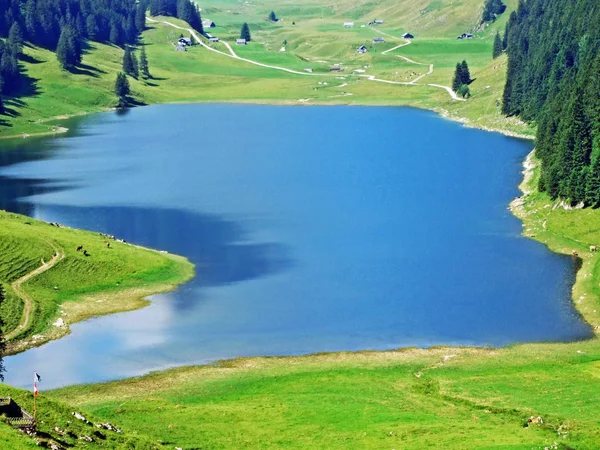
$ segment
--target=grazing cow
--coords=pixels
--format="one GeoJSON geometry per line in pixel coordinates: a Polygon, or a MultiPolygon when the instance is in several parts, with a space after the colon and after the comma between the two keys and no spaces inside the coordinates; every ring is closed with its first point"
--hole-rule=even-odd
{"type": "Polygon", "coordinates": [[[536,417],[532,416],[528,419],[528,424],[543,424],[543,420],[540,416],[536,417]]]}
{"type": "Polygon", "coordinates": [[[77,251],[79,252],[80,251],[84,248],[83,247],[82,245],[79,245],[76,250],[77,251]]]}
{"type": "Polygon", "coordinates": [[[84,256],[90,256],[86,249],[84,249],[83,252],[84,256]]]}
{"type": "Polygon", "coordinates": [[[598,251],[598,247],[594,245],[592,245],[589,248],[591,253],[592,252],[596,252],[598,251]]]}
{"type": "Polygon", "coordinates": [[[107,242],[106,245],[107,248],[110,248],[110,242],[107,242]]]}
{"type": "Polygon", "coordinates": [[[578,256],[578,252],[576,250],[572,250],[572,256],[578,256]]]}

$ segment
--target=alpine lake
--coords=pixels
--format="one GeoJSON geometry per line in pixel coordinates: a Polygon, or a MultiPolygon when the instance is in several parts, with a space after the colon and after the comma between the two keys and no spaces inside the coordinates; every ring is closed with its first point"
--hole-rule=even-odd
{"type": "Polygon", "coordinates": [[[153,296],[151,306],[138,310],[75,323],[69,336],[5,359],[7,383],[28,388],[32,370],[44,374],[44,388],[116,379],[170,367],[252,355],[294,355],[320,352],[446,345],[503,346],[518,342],[571,341],[592,337],[592,332],[571,303],[571,290],[577,269],[575,259],[552,253],[543,245],[521,236],[522,223],[509,212],[508,203],[517,196],[523,162],[533,143],[461,126],[432,113],[410,108],[333,106],[309,107],[209,104],[153,106],[98,114],[61,122],[70,131],[60,136],[3,141],[0,151],[0,208],[48,221],[110,234],[136,244],[183,255],[196,265],[196,278],[173,292],[153,296]]]}

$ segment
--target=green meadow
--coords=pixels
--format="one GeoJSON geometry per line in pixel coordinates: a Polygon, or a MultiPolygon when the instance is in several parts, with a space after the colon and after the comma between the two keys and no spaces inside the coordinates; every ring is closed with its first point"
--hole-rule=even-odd
{"type": "Polygon", "coordinates": [[[9,351],[19,351],[61,336],[68,332],[67,325],[93,316],[138,308],[148,303],[142,298],[153,293],[173,289],[193,276],[193,266],[183,258],[119,242],[94,233],[50,224],[19,215],[0,211],[0,282],[4,287],[6,299],[1,306],[0,313],[4,322],[3,333],[9,341],[9,351]],[[57,260],[54,266],[26,280],[19,289],[19,279],[34,271],[44,263],[49,263],[56,254],[57,260]],[[88,256],[76,249],[81,246],[85,249],[88,256]],[[60,319],[64,322],[64,326],[54,324],[60,319]]]}
{"type": "Polygon", "coordinates": [[[328,354],[299,357],[242,359],[217,363],[211,366],[182,368],[117,382],[87,386],[78,386],[52,391],[49,395],[54,401],[67,400],[72,405],[162,442],[188,449],[253,448],[361,448],[416,449],[431,448],[486,449],[530,449],[559,448],[596,449],[600,438],[598,418],[597,389],[600,346],[595,341],[568,345],[525,345],[499,350],[452,348],[328,354]],[[531,416],[541,418],[540,423],[528,423],[531,416]]]}

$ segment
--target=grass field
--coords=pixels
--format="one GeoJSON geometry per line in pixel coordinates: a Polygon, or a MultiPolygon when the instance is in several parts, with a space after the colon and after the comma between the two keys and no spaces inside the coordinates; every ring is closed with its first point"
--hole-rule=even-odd
{"type": "Polygon", "coordinates": [[[530,449],[557,448],[596,449],[600,438],[598,418],[597,370],[600,366],[600,345],[596,341],[569,345],[525,345],[499,350],[445,348],[426,350],[407,349],[402,351],[329,354],[301,357],[240,359],[210,366],[183,368],[118,382],[88,386],[77,386],[50,392],[52,399],[65,399],[105,420],[114,421],[151,437],[186,449],[197,448],[375,448],[530,449]],[[531,416],[542,417],[543,423],[526,425],[531,416]]]}
{"type": "MultiPolygon", "coordinates": [[[[39,412],[37,424],[37,436],[32,438],[21,433],[0,419],[0,448],[4,450],[27,450],[39,448],[49,448],[52,443],[60,448],[89,449],[98,449],[143,450],[171,448],[140,434],[123,428],[120,432],[95,426],[96,424],[107,423],[85,413],[84,417],[89,423],[84,422],[73,417],[72,413],[77,410],[63,403],[53,401],[43,396],[39,396],[37,402],[39,412]]],[[[0,385],[0,397],[10,396],[20,407],[33,414],[33,399],[31,393],[4,385],[0,385]]],[[[117,423],[110,425],[121,427],[117,423]]]]}
{"type": "Polygon", "coordinates": [[[67,325],[92,316],[133,309],[145,305],[144,297],[152,293],[169,290],[193,277],[193,266],[183,258],[133,246],[105,238],[95,233],[55,226],[26,217],[0,211],[0,281],[4,286],[7,298],[0,310],[4,323],[4,333],[17,342],[11,342],[11,350],[16,351],[32,345],[38,345],[52,338],[58,337],[67,332],[67,328],[54,326],[54,322],[61,317],[67,325]],[[65,255],[55,266],[25,282],[21,288],[34,300],[30,320],[24,321],[24,300],[12,287],[14,282],[41,265],[42,258],[47,264],[55,253],[65,255]],[[86,256],[76,250],[81,244],[90,256],[86,256]]]}

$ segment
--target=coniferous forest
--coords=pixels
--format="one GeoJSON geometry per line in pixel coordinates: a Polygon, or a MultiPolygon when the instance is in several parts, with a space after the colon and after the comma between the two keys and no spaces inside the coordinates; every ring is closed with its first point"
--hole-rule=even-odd
{"type": "Polygon", "coordinates": [[[537,124],[536,154],[541,161],[542,169],[539,187],[553,198],[560,198],[594,207],[600,206],[600,5],[597,0],[566,1],[562,0],[521,0],[517,11],[511,14],[507,28],[508,70],[502,105],[504,114],[519,116],[526,121],[537,124]]]}
{"type": "Polygon", "coordinates": [[[55,51],[62,67],[68,70],[80,64],[85,40],[109,43],[120,46],[136,43],[141,32],[145,27],[145,17],[148,7],[153,15],[168,15],[180,18],[188,22],[193,28],[202,33],[202,23],[200,13],[190,0],[0,0],[0,37],[7,38],[5,42],[0,41],[0,93],[9,94],[18,93],[21,75],[18,62],[24,41],[55,51]]]}

